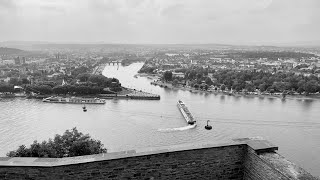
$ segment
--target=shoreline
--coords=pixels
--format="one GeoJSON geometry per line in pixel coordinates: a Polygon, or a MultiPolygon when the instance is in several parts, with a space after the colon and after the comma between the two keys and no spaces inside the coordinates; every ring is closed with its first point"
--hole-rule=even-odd
{"type": "Polygon", "coordinates": [[[0,96],[0,99],[20,98],[33,99],[41,99],[46,98],[51,96],[68,97],[90,98],[112,99],[134,99],[153,100],[160,100],[160,95],[150,93],[139,90],[129,88],[125,87],[122,87],[122,91],[112,94],[98,94],[78,95],[72,95],[68,94],[64,95],[58,94],[49,94],[41,95],[29,96],[25,94],[24,95],[18,94],[20,95],[11,94],[4,96],[0,96]]]}
{"type": "Polygon", "coordinates": [[[224,95],[238,97],[249,97],[268,98],[272,98],[283,99],[283,100],[288,99],[307,100],[320,100],[320,95],[311,95],[307,96],[303,95],[287,95],[285,96],[287,97],[283,98],[282,95],[269,94],[271,95],[265,94],[252,94],[234,93],[224,92],[220,90],[208,90],[210,91],[201,90],[189,87],[174,86],[170,83],[160,82],[154,81],[149,84],[151,84],[157,86],[174,90],[177,90],[188,91],[192,93],[200,93],[220,95],[224,95]]]}

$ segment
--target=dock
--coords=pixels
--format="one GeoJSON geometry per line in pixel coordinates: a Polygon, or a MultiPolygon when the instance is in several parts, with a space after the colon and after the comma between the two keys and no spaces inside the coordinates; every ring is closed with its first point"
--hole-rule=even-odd
{"type": "Polygon", "coordinates": [[[160,100],[160,95],[150,93],[126,88],[131,92],[127,94],[100,94],[99,97],[105,99],[129,99],[146,100],[160,100]]]}

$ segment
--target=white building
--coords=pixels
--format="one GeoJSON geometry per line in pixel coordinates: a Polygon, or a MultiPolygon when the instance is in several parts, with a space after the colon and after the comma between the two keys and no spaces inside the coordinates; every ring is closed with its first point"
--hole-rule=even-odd
{"type": "Polygon", "coordinates": [[[175,77],[179,77],[184,78],[185,77],[184,73],[180,72],[176,73],[178,72],[172,72],[172,76],[175,77]]]}

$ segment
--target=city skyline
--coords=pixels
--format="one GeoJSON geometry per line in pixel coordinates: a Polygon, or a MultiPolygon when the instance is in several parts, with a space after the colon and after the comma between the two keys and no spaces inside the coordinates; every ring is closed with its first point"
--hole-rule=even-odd
{"type": "Polygon", "coordinates": [[[234,1],[230,0],[226,1],[219,0],[209,1],[205,0],[197,1],[160,1],[156,0],[148,1],[132,0],[128,1],[122,0],[113,1],[109,0],[99,1],[91,1],[85,0],[77,1],[47,0],[43,1],[37,0],[25,1],[21,0],[5,1],[0,1],[0,22],[3,26],[0,31],[0,41],[39,41],[63,43],[67,42],[78,43],[95,43],[100,42],[104,43],[137,44],[221,44],[262,45],[305,44],[320,45],[320,37],[316,36],[320,28],[318,21],[320,14],[317,10],[320,6],[320,2],[313,0],[302,1],[294,0],[264,0],[258,1],[248,0],[234,1]]]}

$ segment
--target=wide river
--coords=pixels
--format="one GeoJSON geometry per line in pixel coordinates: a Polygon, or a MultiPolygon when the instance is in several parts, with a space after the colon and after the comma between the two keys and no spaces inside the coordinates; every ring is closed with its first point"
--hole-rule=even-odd
{"type": "Polygon", "coordinates": [[[196,142],[207,142],[218,143],[236,138],[251,137],[262,137],[279,146],[279,153],[306,169],[314,175],[320,176],[320,100],[307,100],[289,99],[283,100],[276,98],[248,97],[239,97],[200,93],[193,93],[186,91],[165,89],[149,84],[153,80],[143,77],[135,78],[133,77],[144,63],[135,63],[128,66],[106,66],[103,72],[105,76],[118,78],[123,86],[129,87],[161,95],[161,100],[107,100],[106,105],[87,105],[88,112],[82,112],[81,105],[44,103],[40,100],[20,98],[0,100],[0,156],[5,156],[8,151],[16,149],[21,144],[29,145],[35,140],[42,141],[52,137],[56,134],[62,134],[65,130],[74,127],[85,133],[89,133],[92,137],[101,140],[109,152],[123,150],[129,150],[137,148],[154,147],[196,142]],[[175,103],[180,99],[184,101],[197,120],[198,127],[192,129],[185,128],[186,124],[175,103]],[[204,130],[206,120],[210,120],[213,127],[212,131],[204,130]]]}

